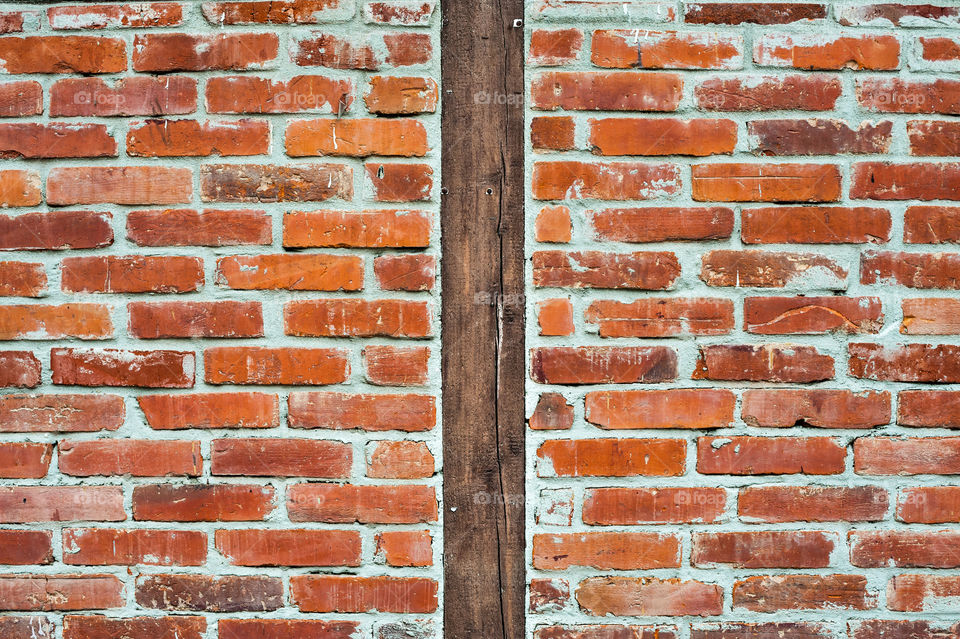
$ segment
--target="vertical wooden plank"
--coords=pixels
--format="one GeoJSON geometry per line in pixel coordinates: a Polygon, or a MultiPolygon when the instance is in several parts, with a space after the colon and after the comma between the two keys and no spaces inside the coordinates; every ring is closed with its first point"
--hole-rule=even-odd
{"type": "Polygon", "coordinates": [[[444,634],[447,639],[521,639],[524,635],[524,431],[523,224],[523,48],[523,0],[442,0],[442,281],[443,293],[442,322],[444,486],[444,634]]]}

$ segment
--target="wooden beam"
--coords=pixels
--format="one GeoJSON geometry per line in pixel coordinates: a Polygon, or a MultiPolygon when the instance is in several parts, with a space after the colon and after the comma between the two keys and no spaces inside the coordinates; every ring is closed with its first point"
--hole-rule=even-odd
{"type": "Polygon", "coordinates": [[[442,327],[444,486],[444,635],[446,639],[521,639],[524,635],[525,564],[524,551],[524,351],[523,90],[523,0],[442,0],[442,214],[442,327]]]}

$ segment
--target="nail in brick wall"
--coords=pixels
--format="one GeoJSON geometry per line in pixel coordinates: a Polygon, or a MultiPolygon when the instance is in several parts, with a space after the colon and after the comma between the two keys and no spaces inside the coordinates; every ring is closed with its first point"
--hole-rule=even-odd
{"type": "Polygon", "coordinates": [[[957,284],[960,267],[960,149],[954,117],[960,114],[960,8],[953,3],[575,1],[535,0],[527,3],[527,333],[529,353],[527,471],[528,632],[535,639],[812,637],[861,639],[956,636],[960,589],[958,451],[960,360],[957,284]]]}
{"type": "Polygon", "coordinates": [[[441,565],[439,371],[439,8],[434,0],[262,0],[182,2],[0,4],[0,412],[0,636],[11,639],[89,639],[110,637],[439,639],[441,565]]]}

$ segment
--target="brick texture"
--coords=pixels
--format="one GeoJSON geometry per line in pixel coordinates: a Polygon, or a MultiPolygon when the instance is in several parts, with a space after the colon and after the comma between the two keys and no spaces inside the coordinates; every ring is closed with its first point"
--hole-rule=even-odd
{"type": "Polygon", "coordinates": [[[60,0],[0,3],[0,502],[0,636],[4,639],[441,639],[442,569],[440,374],[440,7],[434,0],[149,0],[142,2],[60,0]]]}
{"type": "Polygon", "coordinates": [[[951,118],[960,115],[960,11],[956,2],[740,1],[629,1],[530,0],[526,4],[526,102],[527,418],[527,630],[532,639],[880,639],[958,636],[960,565],[953,547],[960,530],[960,437],[960,358],[957,290],[960,279],[960,131],[951,118]]]}

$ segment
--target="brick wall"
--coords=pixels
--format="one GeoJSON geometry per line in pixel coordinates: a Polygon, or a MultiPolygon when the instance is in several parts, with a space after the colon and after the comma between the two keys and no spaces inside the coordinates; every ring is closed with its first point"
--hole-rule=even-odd
{"type": "Polygon", "coordinates": [[[911,5],[840,2],[775,3],[533,0],[526,5],[528,42],[527,240],[528,252],[528,479],[529,630],[536,639],[928,638],[956,637],[960,603],[960,465],[960,367],[960,259],[954,248],[960,240],[960,79],[960,6],[953,2],[911,5]]]}
{"type": "Polygon", "coordinates": [[[0,5],[0,251],[0,634],[5,639],[250,639],[423,638],[436,636],[441,568],[439,382],[439,19],[434,0],[296,0],[216,2],[181,1],[148,3],[0,5]]]}

